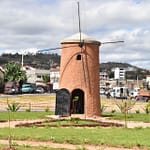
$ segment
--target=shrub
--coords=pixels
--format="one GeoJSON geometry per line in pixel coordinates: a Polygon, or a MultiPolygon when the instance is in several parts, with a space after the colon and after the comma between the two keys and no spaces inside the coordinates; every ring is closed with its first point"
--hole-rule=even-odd
{"type": "Polygon", "coordinates": [[[12,112],[16,112],[20,109],[21,105],[18,103],[14,103],[16,102],[9,104],[8,102],[8,106],[7,110],[12,112]]]}
{"type": "Polygon", "coordinates": [[[46,107],[45,110],[45,112],[49,112],[50,111],[49,107],[46,107]]]}
{"type": "Polygon", "coordinates": [[[100,111],[101,113],[105,111],[107,107],[108,106],[102,105],[101,106],[100,111]]]}
{"type": "Polygon", "coordinates": [[[26,112],[31,112],[31,110],[32,109],[28,108],[27,107],[26,112]]]}
{"type": "Polygon", "coordinates": [[[111,113],[115,113],[116,111],[117,110],[113,109],[112,108],[111,113]]]}
{"type": "Polygon", "coordinates": [[[135,110],[136,114],[139,114],[140,112],[139,108],[138,110],[135,110]]]}
{"type": "Polygon", "coordinates": [[[116,103],[117,107],[119,108],[122,113],[125,113],[132,109],[136,102],[135,101],[127,100],[129,101],[125,100],[124,102],[122,99],[122,102],[116,103]]]}
{"type": "Polygon", "coordinates": [[[150,113],[150,102],[148,103],[147,104],[144,109],[145,113],[148,114],[150,113]]]}

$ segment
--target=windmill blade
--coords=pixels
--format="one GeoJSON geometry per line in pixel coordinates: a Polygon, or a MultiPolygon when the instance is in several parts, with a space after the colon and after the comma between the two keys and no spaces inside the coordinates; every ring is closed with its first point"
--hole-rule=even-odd
{"type": "Polygon", "coordinates": [[[77,47],[79,45],[74,45],[70,46],[60,47],[50,48],[40,49],[37,51],[38,53],[42,52],[53,51],[61,49],[73,47],[77,47]]]}
{"type": "Polygon", "coordinates": [[[107,42],[103,42],[100,44],[112,44],[119,43],[123,43],[125,41],[109,41],[107,42]]]}
{"type": "Polygon", "coordinates": [[[38,52],[40,53],[41,52],[52,51],[57,50],[62,48],[59,47],[55,47],[57,48],[51,48],[39,49],[38,52]]]}

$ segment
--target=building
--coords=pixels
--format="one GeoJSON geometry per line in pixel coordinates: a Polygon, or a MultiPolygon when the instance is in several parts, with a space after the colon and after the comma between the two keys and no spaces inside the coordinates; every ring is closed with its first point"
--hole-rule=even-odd
{"type": "Polygon", "coordinates": [[[59,85],[60,73],[60,68],[51,68],[50,71],[50,81],[53,85],[53,90],[58,90],[59,89],[59,85]]]}
{"type": "Polygon", "coordinates": [[[43,82],[43,76],[47,75],[48,77],[50,74],[50,70],[44,70],[33,68],[29,66],[24,66],[24,70],[26,71],[27,78],[27,82],[31,83],[42,82],[43,82]]]}
{"type": "Polygon", "coordinates": [[[67,116],[73,114],[83,114],[87,117],[91,117],[100,116],[100,105],[99,84],[99,50],[100,42],[82,33],[81,36],[79,33],[69,37],[62,41],[62,52],[60,70],[60,89],[56,94],[56,107],[55,114],[58,115],[67,116]]]}
{"type": "Polygon", "coordinates": [[[106,88],[106,84],[108,83],[109,79],[109,77],[106,71],[101,72],[99,73],[100,83],[100,88],[106,88]]]}
{"type": "Polygon", "coordinates": [[[126,69],[117,67],[116,69],[115,67],[114,74],[114,79],[119,80],[125,80],[125,70],[126,69]]]}

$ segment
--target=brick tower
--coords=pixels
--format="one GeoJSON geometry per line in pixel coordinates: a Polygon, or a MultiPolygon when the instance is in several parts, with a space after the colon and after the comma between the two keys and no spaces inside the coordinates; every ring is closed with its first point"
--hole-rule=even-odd
{"type": "Polygon", "coordinates": [[[80,35],[79,33],[65,39],[61,42],[62,46],[61,62],[60,69],[60,89],[64,89],[67,90],[70,95],[70,98],[68,99],[69,103],[68,109],[70,114],[85,114],[86,117],[91,117],[100,116],[100,105],[99,84],[99,50],[100,42],[82,33],[80,35]],[[80,38],[82,37],[82,43],[80,39],[80,38]]]}

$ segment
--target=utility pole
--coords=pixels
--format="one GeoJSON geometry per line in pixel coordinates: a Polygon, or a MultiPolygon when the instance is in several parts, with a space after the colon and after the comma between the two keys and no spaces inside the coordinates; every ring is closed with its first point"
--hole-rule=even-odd
{"type": "Polygon", "coordinates": [[[24,53],[22,49],[22,57],[21,61],[22,67],[23,69],[24,61],[24,53]]]}

